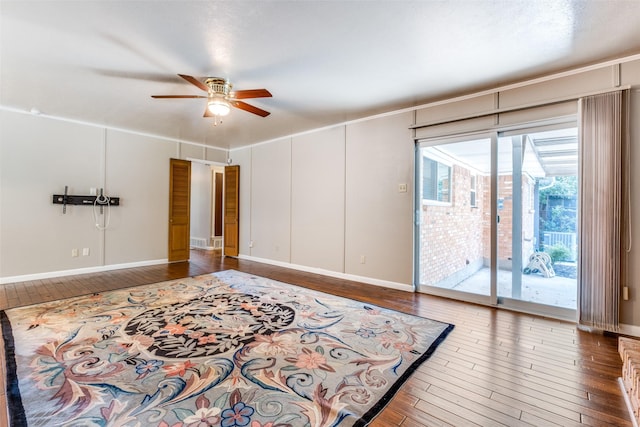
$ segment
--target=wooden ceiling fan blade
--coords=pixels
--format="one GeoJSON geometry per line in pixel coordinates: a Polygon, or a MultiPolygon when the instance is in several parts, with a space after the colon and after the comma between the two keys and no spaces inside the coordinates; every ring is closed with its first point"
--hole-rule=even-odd
{"type": "Polygon", "coordinates": [[[207,96],[189,95],[153,95],[150,97],[155,98],[207,98],[207,96]]]}
{"type": "Polygon", "coordinates": [[[271,113],[254,106],[253,106],[242,101],[233,100],[229,102],[231,103],[230,104],[237,108],[241,109],[254,114],[264,117],[268,116],[271,113]]]}
{"type": "Polygon", "coordinates": [[[207,93],[209,91],[209,89],[205,84],[194,77],[188,75],[178,74],[178,76],[179,76],[188,82],[196,86],[207,93]]]}
{"type": "Polygon", "coordinates": [[[250,90],[242,90],[236,91],[232,93],[232,97],[236,99],[246,99],[255,98],[268,97],[272,97],[272,94],[268,90],[264,89],[252,89],[250,90]]]}
{"type": "Polygon", "coordinates": [[[208,107],[208,105],[205,109],[203,116],[203,117],[207,118],[208,117],[212,117],[214,116],[210,111],[208,107]]]}

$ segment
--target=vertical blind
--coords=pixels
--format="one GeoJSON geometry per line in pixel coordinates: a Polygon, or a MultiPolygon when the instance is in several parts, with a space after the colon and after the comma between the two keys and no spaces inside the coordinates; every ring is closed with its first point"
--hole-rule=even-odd
{"type": "Polygon", "coordinates": [[[580,244],[578,283],[578,318],[581,325],[602,330],[617,331],[619,326],[619,306],[622,281],[626,279],[626,248],[628,229],[627,225],[629,201],[626,196],[628,189],[627,164],[622,160],[628,158],[628,143],[625,99],[629,96],[623,90],[582,98],[580,102],[580,144],[581,156],[579,197],[581,208],[579,232],[580,244]]]}

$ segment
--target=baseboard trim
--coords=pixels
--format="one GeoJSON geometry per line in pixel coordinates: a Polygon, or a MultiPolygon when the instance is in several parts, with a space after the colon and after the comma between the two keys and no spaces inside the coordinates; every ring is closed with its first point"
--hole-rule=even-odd
{"type": "Polygon", "coordinates": [[[4,284],[46,279],[65,276],[69,276],[92,273],[96,273],[114,270],[148,266],[168,263],[168,259],[160,259],[158,260],[152,260],[128,263],[116,264],[83,268],[78,269],[64,270],[40,273],[24,275],[4,277],[0,278],[0,285],[4,285],[4,284]]]}
{"type": "Polygon", "coordinates": [[[640,337],[640,326],[635,325],[621,324],[619,325],[619,329],[617,332],[621,334],[626,335],[637,337],[640,337]]]}
{"type": "Polygon", "coordinates": [[[325,276],[364,283],[382,287],[390,288],[403,291],[413,292],[413,288],[411,285],[367,277],[333,271],[320,268],[312,267],[290,263],[240,254],[237,258],[257,262],[312,273],[319,274],[325,276]]]}

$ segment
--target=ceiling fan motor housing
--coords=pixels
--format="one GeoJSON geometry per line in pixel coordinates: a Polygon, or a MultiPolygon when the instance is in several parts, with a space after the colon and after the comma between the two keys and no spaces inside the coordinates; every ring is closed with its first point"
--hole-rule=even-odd
{"type": "Polygon", "coordinates": [[[215,77],[210,77],[205,80],[205,84],[209,89],[209,97],[217,96],[221,96],[225,98],[229,97],[231,92],[232,86],[226,79],[215,77]]]}

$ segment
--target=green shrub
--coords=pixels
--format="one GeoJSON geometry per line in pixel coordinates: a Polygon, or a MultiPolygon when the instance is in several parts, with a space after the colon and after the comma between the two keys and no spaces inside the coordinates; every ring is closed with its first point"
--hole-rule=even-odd
{"type": "Polygon", "coordinates": [[[563,261],[571,259],[571,252],[569,248],[562,243],[556,243],[555,245],[544,248],[544,251],[550,255],[553,264],[557,261],[563,261]]]}

